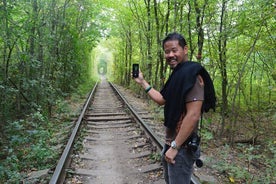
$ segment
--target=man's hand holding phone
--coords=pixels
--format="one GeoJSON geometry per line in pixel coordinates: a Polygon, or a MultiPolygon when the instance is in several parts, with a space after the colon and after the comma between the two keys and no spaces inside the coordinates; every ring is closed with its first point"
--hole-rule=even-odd
{"type": "Polygon", "coordinates": [[[142,83],[144,79],[142,74],[139,68],[139,64],[133,64],[132,67],[132,76],[137,83],[140,84],[142,83]]]}
{"type": "Polygon", "coordinates": [[[132,76],[136,83],[140,84],[143,88],[145,88],[149,86],[149,84],[145,81],[142,73],[139,68],[139,64],[133,64],[132,69],[132,76]]]}

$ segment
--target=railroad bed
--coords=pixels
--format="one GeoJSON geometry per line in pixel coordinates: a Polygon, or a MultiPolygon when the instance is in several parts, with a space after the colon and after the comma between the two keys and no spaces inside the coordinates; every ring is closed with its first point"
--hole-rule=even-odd
{"type": "Polygon", "coordinates": [[[153,159],[160,153],[141,129],[118,96],[107,82],[103,80],[97,87],[89,108],[85,114],[81,132],[83,139],[81,140],[82,144],[82,148],[77,151],[75,149],[73,152],[71,163],[67,170],[65,183],[92,183],[103,184],[146,183],[164,183],[162,176],[162,167],[159,161],[153,159]]]}
{"type": "MultiPolygon", "coordinates": [[[[152,118],[148,112],[141,110],[132,102],[132,107],[118,90],[117,87],[109,83],[104,79],[94,87],[87,100],[65,148],[51,179],[50,184],[62,183],[71,184],[88,184],[92,183],[103,184],[164,184],[160,155],[163,143],[160,139],[162,132],[160,128],[156,130],[150,121],[152,118]]],[[[198,184],[197,179],[193,176],[191,183],[198,184]]]]}

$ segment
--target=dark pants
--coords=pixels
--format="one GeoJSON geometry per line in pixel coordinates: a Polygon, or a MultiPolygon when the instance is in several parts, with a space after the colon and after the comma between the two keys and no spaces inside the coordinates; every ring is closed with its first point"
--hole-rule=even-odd
{"type": "Polygon", "coordinates": [[[162,153],[162,160],[164,176],[165,180],[167,184],[190,184],[191,176],[193,172],[193,165],[196,159],[199,158],[200,154],[200,150],[199,148],[196,152],[192,152],[186,148],[183,148],[179,149],[178,153],[175,158],[175,164],[168,164],[165,159],[165,155],[166,151],[169,149],[169,146],[165,144],[162,153]]]}

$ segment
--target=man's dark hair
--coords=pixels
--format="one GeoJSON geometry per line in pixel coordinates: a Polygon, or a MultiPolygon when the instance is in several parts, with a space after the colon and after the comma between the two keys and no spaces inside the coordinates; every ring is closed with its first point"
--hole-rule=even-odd
{"type": "Polygon", "coordinates": [[[164,44],[168,41],[174,40],[178,40],[180,46],[183,48],[187,45],[185,38],[180,34],[176,32],[172,32],[174,33],[169,33],[164,39],[162,43],[163,50],[164,48],[164,44]]]}

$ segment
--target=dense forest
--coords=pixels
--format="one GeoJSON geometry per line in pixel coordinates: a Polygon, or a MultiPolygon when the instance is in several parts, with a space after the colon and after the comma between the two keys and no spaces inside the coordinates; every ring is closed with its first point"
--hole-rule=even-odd
{"type": "MultiPolygon", "coordinates": [[[[276,142],[275,138],[276,118],[276,89],[275,85],[276,79],[275,59],[276,55],[276,2],[272,0],[119,0],[112,1],[97,0],[1,0],[0,5],[1,26],[0,31],[0,121],[0,178],[0,182],[20,178],[23,170],[27,170],[33,167],[39,168],[54,157],[52,151],[46,151],[49,155],[43,155],[48,148],[47,138],[52,134],[50,130],[54,125],[51,119],[64,110],[65,99],[71,98],[73,94],[86,94],[98,78],[98,73],[106,73],[109,79],[146,97],[142,90],[130,80],[131,67],[133,63],[139,63],[147,80],[156,88],[160,89],[170,74],[170,70],[166,65],[163,55],[161,43],[166,34],[174,31],[182,33],[188,41],[190,60],[199,62],[209,71],[214,82],[218,101],[216,112],[206,116],[205,123],[209,128],[205,135],[207,139],[220,138],[224,140],[223,144],[235,146],[239,143],[246,143],[250,145],[246,150],[254,155],[247,159],[249,163],[254,159],[263,159],[266,168],[265,177],[268,183],[275,179],[275,166],[276,142]],[[22,159],[30,162],[23,165],[18,162],[22,159]],[[44,162],[36,156],[48,157],[44,162]],[[25,149],[17,147],[20,145],[26,146],[25,149]],[[33,141],[33,145],[26,144],[33,141]]],[[[243,172],[243,176],[237,176],[239,169],[229,168],[236,172],[235,177],[250,178],[250,174],[243,172]]]]}

